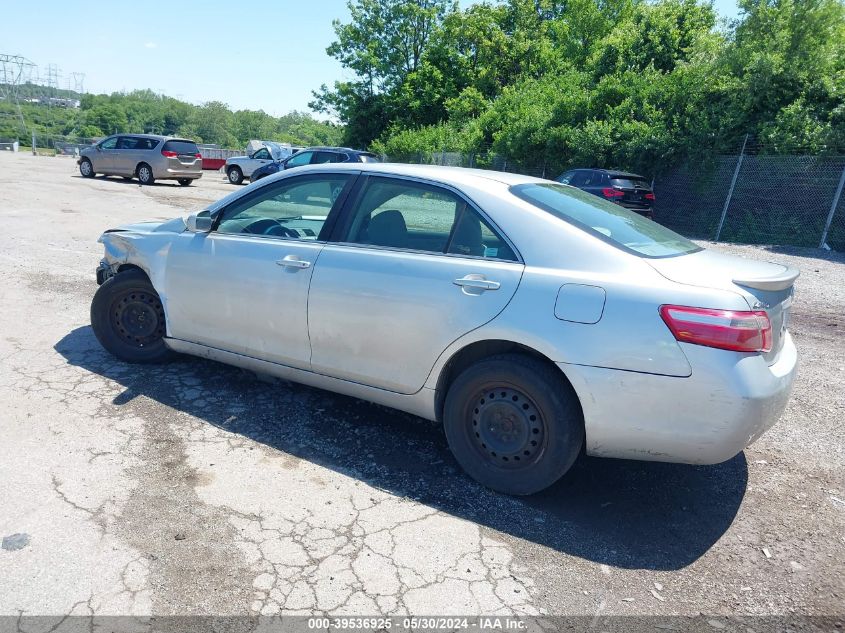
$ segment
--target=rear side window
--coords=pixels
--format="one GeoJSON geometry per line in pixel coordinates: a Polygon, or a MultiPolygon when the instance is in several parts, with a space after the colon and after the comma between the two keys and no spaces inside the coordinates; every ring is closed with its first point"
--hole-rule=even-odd
{"type": "Polygon", "coordinates": [[[529,184],[511,186],[510,191],[517,197],[590,234],[621,249],[643,257],[654,258],[670,257],[703,250],[682,236],[636,213],[583,191],[556,184],[529,184]]]}
{"type": "Polygon", "coordinates": [[[336,152],[317,151],[311,161],[311,164],[321,164],[342,162],[346,160],[347,155],[336,152]]]}
{"type": "Polygon", "coordinates": [[[195,155],[200,153],[198,148],[195,142],[187,140],[167,140],[162,149],[164,151],[172,151],[182,155],[195,155]]]}
{"type": "Polygon", "coordinates": [[[511,261],[517,261],[516,255],[494,229],[461,198],[450,191],[434,186],[408,181],[371,177],[360,197],[349,230],[348,242],[375,246],[407,249],[442,254],[492,258],[511,261]]]}
{"type": "Polygon", "coordinates": [[[150,138],[139,138],[135,149],[150,150],[155,149],[159,142],[159,140],[150,138]]]}
{"type": "Polygon", "coordinates": [[[374,154],[359,154],[360,162],[365,163],[377,163],[381,162],[378,156],[374,154]]]}

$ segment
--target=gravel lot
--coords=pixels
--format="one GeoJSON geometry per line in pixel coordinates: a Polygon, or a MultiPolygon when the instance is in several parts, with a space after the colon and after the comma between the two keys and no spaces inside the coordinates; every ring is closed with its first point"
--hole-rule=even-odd
{"type": "Polygon", "coordinates": [[[792,328],[802,360],[798,380],[784,419],[746,452],[719,466],[696,467],[583,458],[561,482],[543,494],[527,499],[506,498],[481,488],[457,471],[440,430],[432,423],[366,403],[293,384],[265,382],[239,370],[189,357],[162,367],[134,367],[116,361],[99,348],[87,318],[102,247],[95,240],[104,229],[139,219],[174,217],[233,190],[215,171],[188,189],[166,184],[143,188],[117,178],[80,179],[72,160],[0,153],[0,403],[0,539],[0,615],[333,613],[384,614],[777,614],[842,615],[845,611],[845,256],[806,249],[712,245],[716,249],[800,267],[792,328]]]}

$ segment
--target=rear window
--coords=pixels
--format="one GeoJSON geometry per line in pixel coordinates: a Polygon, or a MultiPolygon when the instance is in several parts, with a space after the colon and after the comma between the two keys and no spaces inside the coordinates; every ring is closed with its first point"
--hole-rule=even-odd
{"type": "Polygon", "coordinates": [[[381,162],[378,156],[374,154],[365,154],[361,153],[363,154],[359,154],[360,161],[363,163],[377,163],[381,162]]]}
{"type": "Polygon", "coordinates": [[[650,258],[671,257],[698,251],[702,249],[682,236],[636,213],[586,192],[560,184],[531,183],[511,187],[510,191],[516,196],[610,244],[637,255],[650,258]]]}
{"type": "Polygon", "coordinates": [[[643,188],[650,189],[650,183],[644,178],[620,177],[611,177],[611,185],[624,188],[643,188]]]}
{"type": "Polygon", "coordinates": [[[194,155],[200,153],[198,148],[195,142],[186,140],[168,140],[163,147],[163,151],[172,151],[178,154],[187,154],[194,155]]]}

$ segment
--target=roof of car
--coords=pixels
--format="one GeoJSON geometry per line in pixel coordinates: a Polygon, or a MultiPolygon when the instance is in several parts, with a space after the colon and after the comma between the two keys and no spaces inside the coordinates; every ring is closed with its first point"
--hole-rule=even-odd
{"type": "Polygon", "coordinates": [[[154,134],[138,133],[118,133],[109,136],[129,136],[142,138],[146,138],[158,140],[166,140],[164,141],[172,140],[178,140],[185,141],[194,142],[192,139],[188,139],[183,137],[171,136],[158,135],[154,134]]]}
{"type": "MultiPolygon", "coordinates": [[[[301,173],[308,171],[320,171],[328,169],[343,171],[356,171],[378,174],[407,176],[433,180],[453,185],[472,184],[482,185],[486,182],[494,181],[509,185],[521,184],[533,182],[550,182],[550,181],[519,174],[480,169],[446,166],[412,164],[398,163],[333,163],[320,165],[307,165],[294,168],[301,173]]],[[[291,172],[279,172],[282,174],[291,172]]]]}
{"type": "Polygon", "coordinates": [[[359,150],[346,147],[330,146],[308,146],[299,151],[304,151],[308,150],[313,151],[331,151],[348,152],[360,154],[371,154],[373,153],[365,150],[359,150]]]}
{"type": "Polygon", "coordinates": [[[601,168],[577,168],[574,170],[588,170],[601,172],[606,173],[611,177],[628,178],[635,178],[641,179],[645,178],[641,175],[629,172],[618,170],[609,169],[601,168]]]}

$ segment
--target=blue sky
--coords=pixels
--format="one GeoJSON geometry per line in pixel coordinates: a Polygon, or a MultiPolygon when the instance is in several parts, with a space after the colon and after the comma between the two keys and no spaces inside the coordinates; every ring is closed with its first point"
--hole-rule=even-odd
{"type": "MultiPolygon", "coordinates": [[[[219,99],[235,109],[260,109],[277,116],[294,109],[306,110],[313,89],[350,75],[324,51],[333,39],[332,18],[349,19],[345,0],[271,0],[267,2],[224,2],[217,0],[195,2],[148,0],[142,3],[44,0],[40,2],[9,0],[3,10],[5,24],[0,42],[0,53],[23,55],[39,66],[42,76],[48,64],[58,64],[61,73],[60,86],[65,88],[72,72],[85,72],[85,90],[96,93],[148,88],[195,103],[219,99]]],[[[735,0],[716,0],[715,5],[721,16],[731,18],[737,15],[735,0]]],[[[472,0],[461,0],[465,7],[472,0]]]]}

